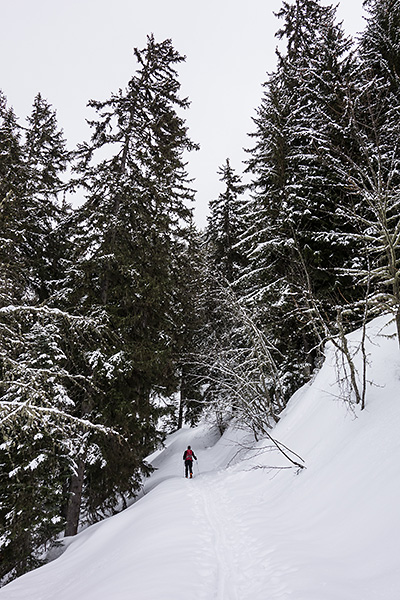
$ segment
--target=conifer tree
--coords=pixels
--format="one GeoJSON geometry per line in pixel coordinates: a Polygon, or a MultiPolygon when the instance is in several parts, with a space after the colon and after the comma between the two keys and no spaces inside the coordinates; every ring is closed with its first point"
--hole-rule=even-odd
{"type": "Polygon", "coordinates": [[[6,98],[0,91],[0,229],[1,299],[2,303],[7,303],[11,298],[15,299],[15,295],[22,296],[26,288],[26,274],[28,270],[29,258],[29,249],[23,235],[24,199],[24,188],[27,177],[23,157],[23,153],[21,145],[21,131],[14,113],[13,109],[8,107],[6,98]]]}
{"type": "Polygon", "coordinates": [[[216,268],[227,281],[232,283],[238,274],[238,269],[241,265],[242,258],[237,247],[243,228],[242,218],[243,196],[244,188],[239,177],[231,166],[228,158],[225,164],[219,169],[220,179],[226,187],[216,200],[211,200],[209,206],[210,212],[206,232],[207,242],[210,246],[209,255],[216,268]]]}
{"type": "Polygon", "coordinates": [[[203,340],[201,333],[204,325],[205,316],[202,310],[202,304],[201,300],[206,284],[204,252],[205,247],[204,234],[200,232],[192,225],[190,242],[187,248],[187,266],[185,270],[185,278],[180,301],[184,303],[181,310],[182,315],[186,315],[181,322],[180,330],[182,338],[182,345],[180,365],[179,403],[174,423],[178,429],[182,427],[184,423],[194,426],[200,417],[204,407],[204,395],[202,389],[202,369],[198,367],[195,357],[198,351],[198,347],[203,340]]]}
{"type": "Polygon", "coordinates": [[[56,252],[54,230],[60,218],[60,209],[57,195],[62,187],[60,175],[66,168],[68,157],[61,131],[57,130],[55,114],[39,94],[35,99],[32,115],[28,120],[28,125],[23,139],[20,127],[12,110],[7,108],[4,96],[1,101],[1,175],[0,191],[2,206],[3,229],[8,240],[3,240],[2,250],[5,254],[3,264],[12,265],[20,280],[29,279],[30,292],[34,294],[38,293],[40,300],[46,300],[45,280],[50,278],[50,263],[54,264],[56,252]]]}
{"type": "Polygon", "coordinates": [[[355,86],[349,90],[348,98],[350,131],[355,152],[350,152],[338,142],[330,152],[336,159],[331,161],[331,167],[347,185],[352,201],[350,205],[342,206],[343,214],[357,233],[359,251],[348,271],[358,287],[363,286],[367,300],[369,317],[384,310],[391,310],[395,315],[400,340],[400,324],[399,237],[400,233],[399,210],[399,167],[400,163],[399,138],[400,83],[398,69],[400,63],[399,42],[400,2],[387,0],[368,0],[364,4],[369,13],[365,29],[360,38],[358,79],[355,86]]]}
{"type": "MultiPolygon", "coordinates": [[[[183,345],[182,324],[186,316],[183,294],[190,234],[192,189],[186,172],[183,154],[196,148],[188,137],[184,121],[178,112],[188,107],[188,100],[180,98],[176,67],[185,59],[174,50],[170,40],[159,43],[150,35],[146,48],[134,51],[139,68],[126,87],[104,102],[90,101],[90,105],[98,115],[90,124],[93,132],[91,142],[80,147],[77,171],[80,182],[86,191],[86,201],[70,222],[70,237],[74,243],[74,250],[64,284],[66,307],[75,306],[80,314],[93,318],[103,313],[114,338],[110,347],[79,354],[76,360],[90,368],[100,393],[80,398],[80,415],[101,412],[104,420],[120,431],[124,441],[118,452],[106,442],[102,447],[103,467],[94,469],[83,460],[80,481],[76,483],[92,516],[108,503],[116,505],[119,493],[132,493],[140,482],[141,471],[148,472],[144,459],[160,438],[156,423],[160,412],[156,402],[158,396],[167,396],[177,389],[179,379],[178,366],[183,345]]],[[[77,530],[76,509],[69,531],[77,530]]]]}
{"type": "Polygon", "coordinates": [[[12,110],[8,108],[2,95],[0,119],[0,171],[1,175],[0,252],[1,293],[0,301],[0,459],[2,466],[0,486],[1,507],[0,532],[1,546],[1,578],[17,576],[40,562],[39,556],[45,544],[60,531],[63,525],[60,512],[62,480],[61,471],[73,468],[73,453],[71,444],[77,432],[65,420],[69,400],[64,385],[68,375],[64,369],[65,356],[62,350],[63,329],[69,316],[50,308],[40,291],[46,288],[46,261],[50,261],[50,253],[45,252],[56,221],[52,199],[43,196],[43,185],[35,186],[32,169],[17,120],[12,110]]]}
{"type": "Polygon", "coordinates": [[[56,112],[39,92],[34,99],[31,115],[27,119],[27,126],[25,130],[24,153],[29,175],[28,193],[54,202],[58,194],[66,186],[61,177],[66,168],[69,156],[62,130],[58,128],[56,112]]]}
{"type": "Polygon", "coordinates": [[[278,15],[284,22],[277,35],[287,41],[286,54],[278,53],[278,67],[266,83],[263,101],[256,118],[255,146],[251,152],[248,169],[253,175],[253,196],[250,206],[255,224],[242,241],[250,264],[241,281],[244,297],[258,305],[259,321],[264,330],[269,329],[271,342],[284,356],[281,369],[288,397],[309,373],[317,358],[314,349],[317,343],[313,333],[314,325],[304,297],[311,291],[323,304],[326,312],[335,302],[335,296],[348,293],[346,279],[339,280],[339,269],[351,256],[348,238],[342,241],[348,225],[335,210],[347,194],[336,175],[330,172],[320,148],[320,137],[340,138],[343,144],[350,143],[346,128],[346,94],[354,69],[350,40],[344,37],[341,27],[335,21],[335,9],[330,6],[322,6],[318,0],[298,0],[292,4],[285,2],[278,15]]]}
{"type": "Polygon", "coordinates": [[[39,265],[38,274],[38,291],[40,299],[44,301],[51,291],[46,288],[48,281],[57,277],[57,262],[64,251],[62,242],[57,233],[57,227],[62,217],[64,203],[61,196],[66,188],[66,183],[63,176],[69,164],[71,156],[67,149],[63,133],[58,127],[56,112],[39,92],[34,99],[31,115],[27,119],[27,126],[24,132],[23,152],[27,176],[25,195],[29,200],[29,212],[35,222],[29,225],[31,236],[31,251],[32,261],[39,265]]]}
{"type": "Polygon", "coordinates": [[[366,22],[366,26],[360,38],[360,57],[364,66],[368,66],[370,76],[375,76],[388,82],[389,86],[389,96],[386,100],[390,101],[390,94],[399,94],[399,84],[400,58],[399,54],[400,30],[400,6],[398,0],[364,0],[363,4],[369,14],[366,22]]]}

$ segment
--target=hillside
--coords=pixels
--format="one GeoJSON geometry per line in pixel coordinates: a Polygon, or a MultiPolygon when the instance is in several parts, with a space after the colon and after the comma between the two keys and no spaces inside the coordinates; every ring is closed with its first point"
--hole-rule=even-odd
{"type": "MultiPolygon", "coordinates": [[[[398,600],[400,596],[400,513],[398,505],[400,494],[400,396],[399,392],[400,354],[394,326],[386,316],[372,321],[368,331],[368,387],[366,409],[352,408],[341,400],[333,350],[328,347],[324,364],[314,381],[295,393],[272,435],[303,458],[307,468],[299,471],[266,439],[256,443],[250,433],[232,427],[222,436],[205,424],[195,429],[185,429],[170,436],[164,449],[148,458],[157,469],[146,483],[143,496],[127,510],[86,530],[67,542],[67,548],[59,558],[0,589],[0,600],[188,600],[398,600]],[[192,445],[198,458],[193,481],[183,478],[182,453],[188,444],[192,445]]],[[[349,338],[356,347],[359,333],[349,338]]]]}

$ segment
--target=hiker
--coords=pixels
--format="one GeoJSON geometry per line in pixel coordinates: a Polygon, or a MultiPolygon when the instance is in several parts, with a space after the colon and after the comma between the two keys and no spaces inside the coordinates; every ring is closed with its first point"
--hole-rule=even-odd
{"type": "Polygon", "coordinates": [[[185,477],[188,478],[188,474],[190,471],[190,478],[194,477],[193,476],[192,466],[193,462],[193,457],[197,462],[197,458],[192,450],[190,444],[187,449],[185,451],[183,455],[183,459],[185,463],[185,477]]]}

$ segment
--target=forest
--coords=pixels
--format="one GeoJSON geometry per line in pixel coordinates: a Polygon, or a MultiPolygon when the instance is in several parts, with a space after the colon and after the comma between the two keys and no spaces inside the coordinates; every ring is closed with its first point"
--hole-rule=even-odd
{"type": "Polygon", "coordinates": [[[237,172],[228,157],[218,170],[224,192],[210,201],[207,227],[200,231],[192,220],[196,191],[187,171],[187,154],[199,148],[190,138],[184,115],[191,103],[181,95],[177,68],[185,60],[170,40],[158,41],[149,34],[145,48],[135,50],[136,69],[131,79],[107,100],[91,100],[90,139],[69,150],[53,106],[39,93],[34,99],[31,113],[22,125],[2,90],[0,97],[0,579],[3,584],[44,563],[47,549],[64,535],[74,536],[80,528],[126,508],[152,469],[145,458],[163,444],[166,434],[206,418],[223,432],[232,420],[259,436],[268,435],[293,393],[314,376],[322,364],[326,342],[333,344],[347,375],[341,383],[341,400],[365,408],[365,372],[356,369],[345,335],[383,313],[392,313],[400,336],[400,0],[365,0],[366,24],[357,41],[347,37],[334,7],[317,0],[284,0],[278,15],[281,27],[276,34],[285,47],[277,53],[277,68],[267,76],[242,170],[237,172]],[[71,200],[74,196],[83,198],[77,207],[71,200]]]}

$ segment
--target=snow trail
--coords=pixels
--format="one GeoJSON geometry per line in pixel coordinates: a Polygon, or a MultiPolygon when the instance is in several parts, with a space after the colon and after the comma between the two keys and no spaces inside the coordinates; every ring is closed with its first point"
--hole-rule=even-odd
{"type": "Polygon", "coordinates": [[[203,551],[198,558],[202,571],[208,580],[204,594],[204,599],[227,600],[265,600],[267,593],[269,600],[286,600],[290,593],[283,582],[284,569],[280,570],[273,564],[271,547],[266,551],[265,545],[251,536],[243,518],[243,504],[235,504],[235,499],[229,492],[226,479],[222,482],[218,474],[210,474],[194,480],[190,490],[191,501],[195,507],[196,517],[196,531],[200,532],[203,551]]]}

